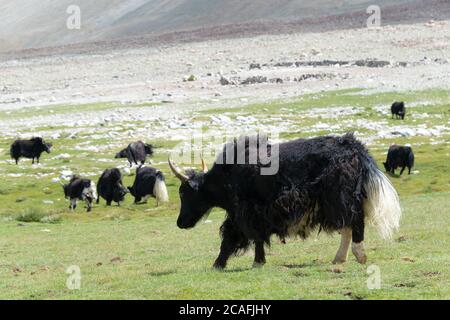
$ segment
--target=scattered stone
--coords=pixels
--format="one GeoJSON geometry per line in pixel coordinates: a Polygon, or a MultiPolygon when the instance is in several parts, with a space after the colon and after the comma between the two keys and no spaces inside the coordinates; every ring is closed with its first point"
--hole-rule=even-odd
{"type": "Polygon", "coordinates": [[[62,154],[60,154],[54,157],[54,159],[58,160],[61,159],[68,159],[72,157],[69,154],[65,153],[62,154]]]}
{"type": "Polygon", "coordinates": [[[110,262],[113,263],[119,263],[123,261],[121,258],[122,257],[115,257],[111,259],[110,262]]]}
{"type": "Polygon", "coordinates": [[[231,83],[228,79],[222,76],[221,76],[220,80],[220,84],[223,85],[230,85],[231,83]]]}
{"type": "Polygon", "coordinates": [[[313,48],[314,49],[311,49],[310,53],[314,56],[320,55],[321,53],[321,51],[317,49],[313,48]]]}
{"type": "Polygon", "coordinates": [[[268,81],[267,77],[261,76],[252,76],[240,82],[241,85],[255,84],[262,83],[266,83],[268,81]]]}
{"type": "Polygon", "coordinates": [[[191,82],[196,80],[196,77],[193,75],[189,75],[191,76],[187,76],[182,80],[185,82],[191,82]]]}
{"type": "Polygon", "coordinates": [[[67,181],[71,179],[73,175],[73,172],[70,170],[64,170],[60,172],[60,178],[61,180],[65,180],[67,181]]]}
{"type": "Polygon", "coordinates": [[[249,67],[250,70],[257,69],[261,69],[261,65],[258,63],[251,63],[249,67]]]}

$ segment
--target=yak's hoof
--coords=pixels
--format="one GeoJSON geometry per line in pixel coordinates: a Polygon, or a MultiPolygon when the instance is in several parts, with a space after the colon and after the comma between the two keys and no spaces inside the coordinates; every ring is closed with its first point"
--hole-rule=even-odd
{"type": "Polygon", "coordinates": [[[253,266],[251,267],[256,268],[262,268],[264,266],[265,262],[253,262],[253,266]]]}
{"type": "Polygon", "coordinates": [[[216,261],[213,265],[213,269],[216,270],[220,271],[225,269],[225,264],[217,262],[216,261]]]}
{"type": "Polygon", "coordinates": [[[356,258],[358,263],[362,264],[366,264],[367,260],[367,256],[365,254],[361,256],[357,256],[356,258]]]}
{"type": "Polygon", "coordinates": [[[363,264],[365,264],[367,261],[367,257],[364,251],[364,247],[362,242],[357,244],[355,243],[352,244],[352,251],[358,262],[358,263],[363,264]]]}
{"type": "Polygon", "coordinates": [[[342,264],[346,262],[347,260],[347,258],[343,257],[335,257],[335,259],[331,262],[334,264],[342,264]]]}

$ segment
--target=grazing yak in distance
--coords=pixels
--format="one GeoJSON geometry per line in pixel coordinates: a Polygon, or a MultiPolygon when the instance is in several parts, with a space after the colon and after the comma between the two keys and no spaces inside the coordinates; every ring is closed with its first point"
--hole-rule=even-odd
{"type": "Polygon", "coordinates": [[[77,176],[73,176],[68,184],[63,185],[64,193],[66,199],[70,199],[70,205],[68,209],[75,210],[77,205],[77,200],[85,201],[87,205],[87,212],[90,212],[92,208],[92,204],[94,200],[97,200],[97,195],[96,190],[95,183],[88,179],[83,179],[77,176]]]}
{"type": "Polygon", "coordinates": [[[147,155],[152,156],[153,154],[153,146],[150,144],[146,144],[141,141],[136,141],[138,142],[130,143],[126,148],[122,150],[116,154],[115,158],[127,158],[130,164],[131,168],[134,162],[137,165],[142,165],[145,163],[147,155]]]}
{"type": "Polygon", "coordinates": [[[403,121],[406,113],[406,110],[404,102],[394,102],[391,107],[392,118],[393,120],[395,114],[396,119],[400,119],[400,117],[403,121]]]}
{"type": "Polygon", "coordinates": [[[11,158],[15,159],[16,165],[21,157],[32,159],[32,164],[34,164],[36,158],[38,164],[41,155],[44,151],[50,154],[50,150],[53,144],[47,143],[40,137],[34,137],[29,140],[17,140],[12,144],[10,148],[10,152],[11,158]]]}
{"type": "Polygon", "coordinates": [[[119,169],[114,168],[112,169],[106,169],[102,174],[98,181],[97,186],[97,192],[98,196],[96,204],[99,204],[100,197],[104,198],[109,207],[113,201],[119,205],[123,201],[125,196],[128,191],[123,185],[122,180],[122,175],[119,169]]]}
{"type": "Polygon", "coordinates": [[[156,169],[149,167],[140,167],[136,169],[136,177],[133,186],[127,187],[131,194],[135,199],[134,204],[143,203],[147,203],[149,197],[155,197],[157,206],[158,206],[160,202],[168,202],[168,194],[167,189],[165,183],[165,178],[162,172],[156,169]],[[141,202],[142,198],[144,200],[141,202]]]}
{"type": "Polygon", "coordinates": [[[214,264],[214,268],[221,269],[225,267],[230,256],[246,249],[254,242],[255,248],[254,267],[265,264],[264,244],[270,245],[270,237],[275,234],[281,239],[290,236],[299,236],[306,239],[315,229],[329,233],[341,231],[341,244],[333,262],[342,263],[346,261],[350,243],[352,240],[352,251],[359,263],[365,263],[367,258],[363,246],[365,223],[372,222],[382,238],[390,238],[392,234],[399,226],[401,211],[398,195],[389,180],[377,167],[375,162],[366,149],[351,133],[340,137],[328,136],[305,139],[299,139],[275,145],[268,144],[264,153],[278,161],[278,171],[272,175],[262,175],[260,170],[268,164],[261,161],[261,151],[253,144],[248,143],[248,137],[242,137],[227,144],[217,158],[211,170],[202,172],[190,171],[183,173],[169,160],[169,165],[172,171],[181,182],[179,191],[181,202],[180,213],[177,222],[178,227],[184,229],[191,228],[214,207],[220,207],[226,211],[226,218],[220,229],[222,238],[220,253],[214,264]],[[239,165],[236,159],[248,159],[251,154],[260,154],[254,165],[247,160],[239,165]],[[224,160],[234,157],[234,164],[224,160]]]}
{"type": "Polygon", "coordinates": [[[411,174],[411,170],[414,165],[414,154],[410,146],[405,146],[391,145],[388,151],[387,160],[383,164],[385,168],[386,172],[390,173],[395,174],[395,170],[401,166],[400,177],[407,166],[408,168],[408,174],[411,174]]]}

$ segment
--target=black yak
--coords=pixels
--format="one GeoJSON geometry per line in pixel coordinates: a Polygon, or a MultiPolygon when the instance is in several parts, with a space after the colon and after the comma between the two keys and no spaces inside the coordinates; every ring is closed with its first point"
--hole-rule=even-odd
{"type": "Polygon", "coordinates": [[[149,197],[155,197],[157,206],[158,206],[160,202],[168,202],[168,196],[167,189],[165,183],[165,178],[162,172],[156,169],[149,167],[139,167],[136,171],[136,177],[133,186],[127,187],[131,194],[135,199],[134,203],[137,204],[141,202],[146,203],[149,197]]]}
{"type": "Polygon", "coordinates": [[[137,165],[142,165],[145,163],[147,155],[152,156],[153,154],[153,146],[150,144],[146,144],[141,141],[136,141],[138,142],[130,143],[126,148],[122,150],[116,154],[115,158],[127,158],[130,164],[130,167],[132,167],[133,163],[137,165]]]}
{"type": "Polygon", "coordinates": [[[34,137],[29,140],[17,140],[12,144],[10,148],[10,152],[11,158],[15,159],[16,165],[21,157],[23,157],[32,159],[32,164],[34,164],[36,158],[38,164],[41,155],[44,151],[49,153],[52,145],[51,143],[47,143],[40,137],[34,137]]]}
{"type": "Polygon", "coordinates": [[[391,145],[388,151],[386,162],[383,163],[386,171],[390,173],[395,174],[395,170],[401,166],[400,177],[407,166],[408,168],[408,174],[411,174],[411,170],[414,165],[414,154],[410,146],[405,146],[391,145]]]}
{"type": "Polygon", "coordinates": [[[393,120],[395,114],[396,119],[397,119],[401,118],[403,121],[406,113],[406,110],[404,102],[394,102],[391,107],[392,118],[393,120]]]}
{"type": "Polygon", "coordinates": [[[306,239],[314,229],[331,233],[337,231],[341,232],[341,244],[333,263],[342,263],[346,261],[350,243],[353,239],[352,251],[359,263],[366,263],[366,257],[363,246],[365,222],[372,222],[382,238],[389,238],[399,226],[401,210],[397,193],[388,179],[377,167],[375,162],[366,149],[351,133],[340,137],[328,136],[309,139],[299,139],[279,144],[267,145],[266,154],[273,158],[272,162],[278,161],[278,171],[271,175],[261,175],[262,169],[267,166],[267,162],[261,162],[261,150],[257,151],[258,147],[246,142],[242,149],[242,137],[226,145],[209,172],[196,172],[192,170],[183,173],[169,160],[169,165],[172,171],[181,181],[179,192],[181,203],[180,213],[177,222],[178,227],[184,229],[191,228],[215,206],[226,210],[226,218],[221,227],[222,242],[219,255],[214,264],[215,268],[224,269],[230,256],[248,248],[251,244],[255,244],[254,266],[265,264],[264,244],[270,245],[270,235],[276,235],[282,240],[288,236],[299,236],[306,239]],[[259,156],[255,164],[238,162],[237,159],[246,159],[259,152],[259,156]],[[233,163],[222,160],[235,157],[233,163]]]}
{"type": "Polygon", "coordinates": [[[63,185],[64,194],[66,199],[70,199],[70,205],[68,209],[75,210],[77,206],[77,200],[85,201],[87,205],[87,212],[91,212],[93,201],[97,199],[97,195],[96,190],[95,183],[88,179],[83,179],[77,176],[73,176],[68,184],[63,185]]]}
{"type": "Polygon", "coordinates": [[[120,170],[116,168],[111,169],[106,169],[102,174],[98,181],[97,186],[97,192],[98,196],[96,204],[98,204],[101,197],[105,199],[108,206],[110,206],[113,201],[120,205],[120,202],[124,201],[124,197],[128,191],[123,185],[122,180],[122,176],[120,170]]]}

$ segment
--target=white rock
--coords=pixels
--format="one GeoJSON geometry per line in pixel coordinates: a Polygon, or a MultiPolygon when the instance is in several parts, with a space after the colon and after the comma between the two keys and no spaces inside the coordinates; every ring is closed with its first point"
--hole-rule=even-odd
{"type": "Polygon", "coordinates": [[[54,157],[54,159],[68,159],[72,157],[68,154],[66,153],[65,153],[61,154],[60,154],[54,157]]]}
{"type": "Polygon", "coordinates": [[[60,179],[63,180],[70,180],[73,175],[73,172],[70,170],[65,170],[61,171],[60,179]]]}

